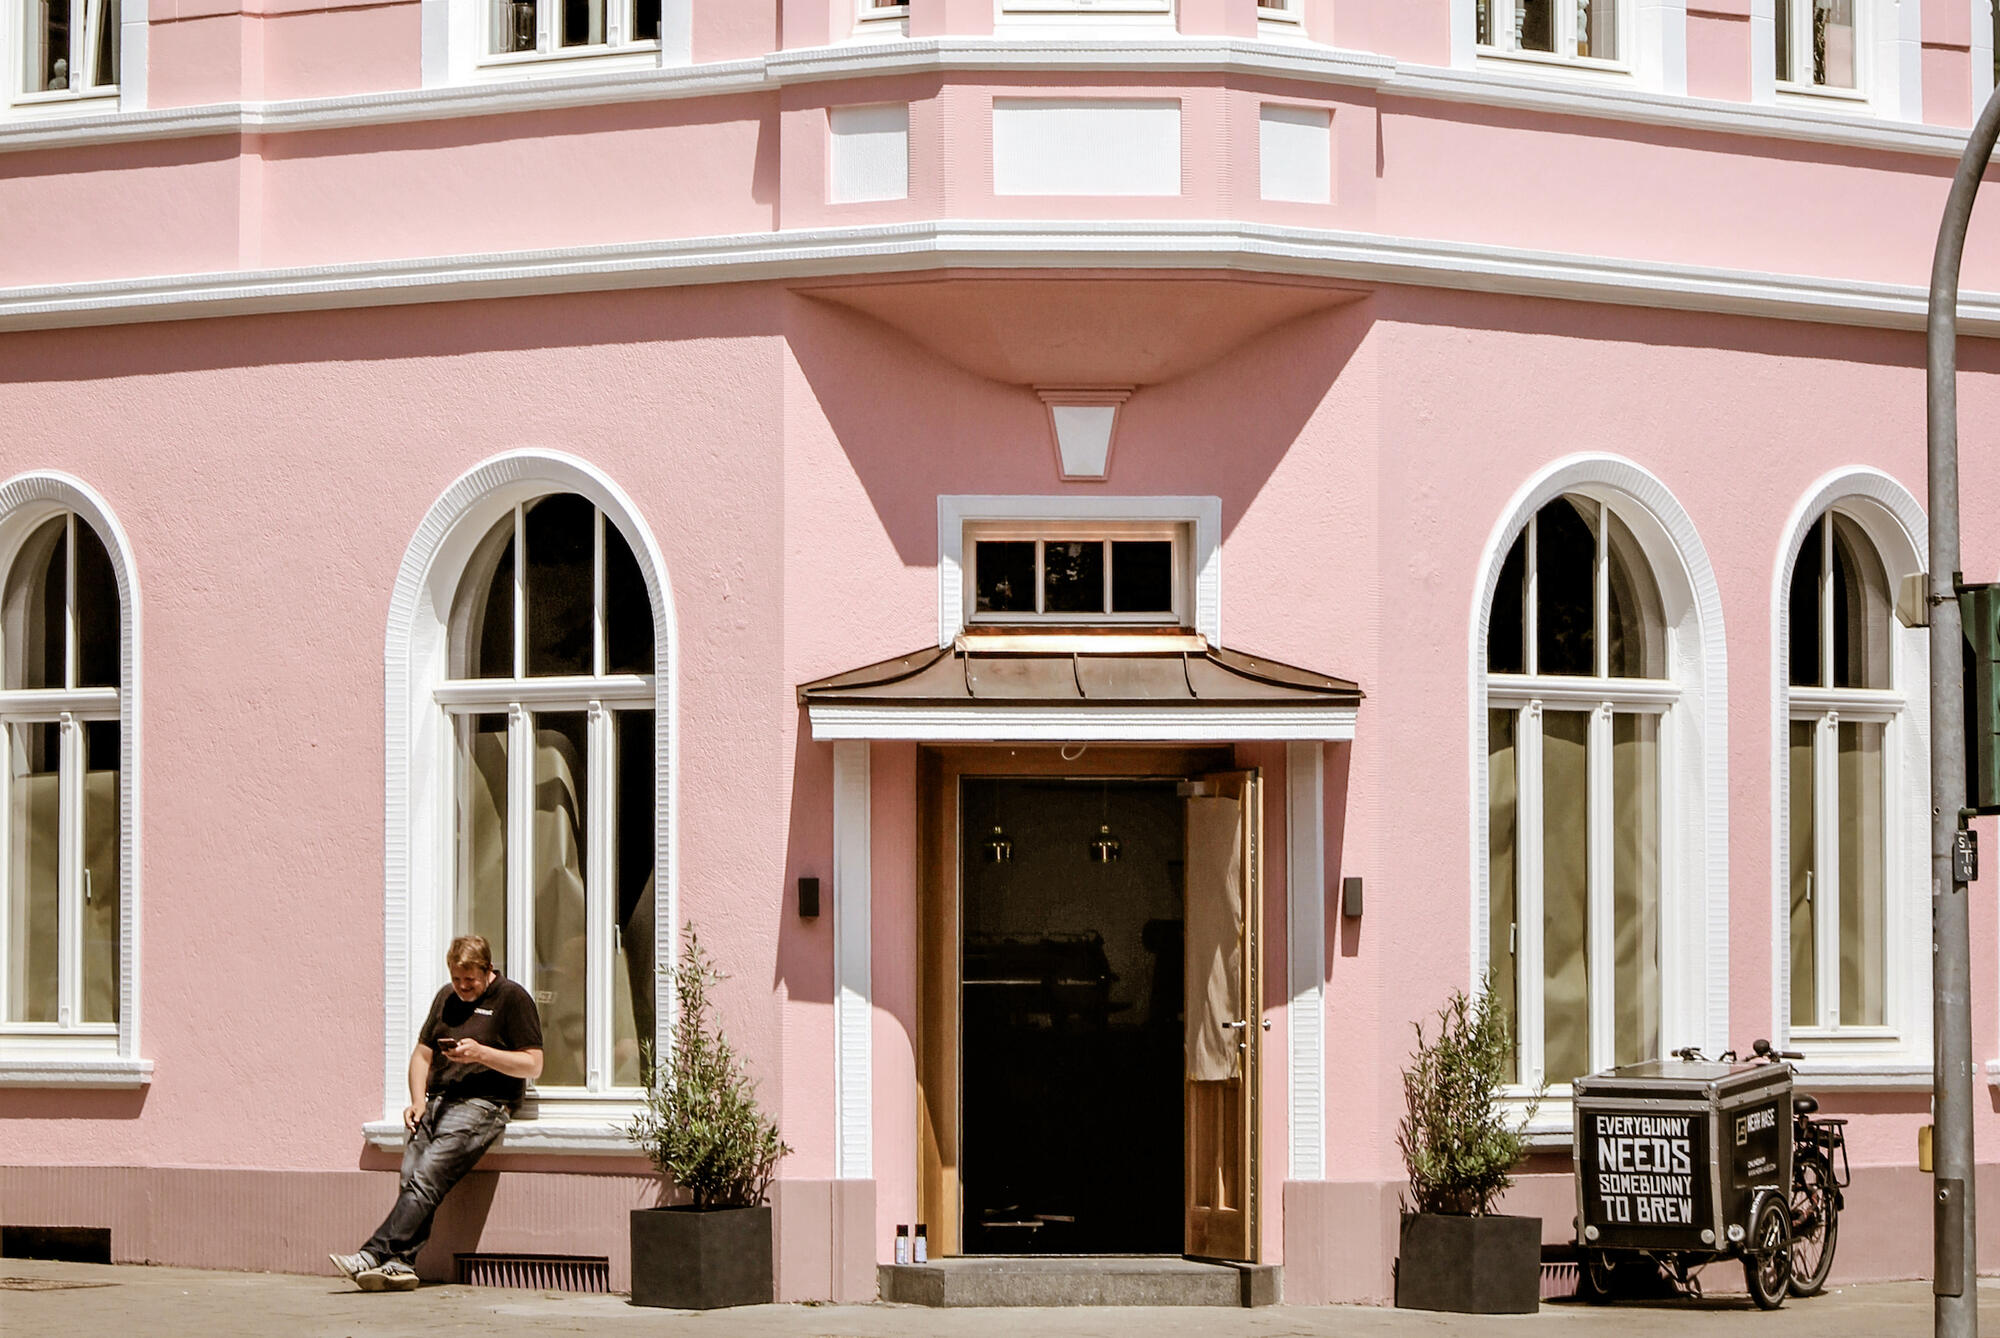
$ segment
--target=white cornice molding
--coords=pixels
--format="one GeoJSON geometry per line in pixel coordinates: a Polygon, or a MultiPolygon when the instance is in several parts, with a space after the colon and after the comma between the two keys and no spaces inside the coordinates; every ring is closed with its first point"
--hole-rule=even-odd
{"type": "MultiPolygon", "coordinates": [[[[0,289],[0,331],[192,319],[323,309],[475,300],[559,293],[908,272],[953,267],[992,269],[1213,270],[1298,276],[1903,330],[1922,330],[1928,305],[1926,287],[1673,264],[1437,240],[1234,222],[1128,221],[1045,222],[968,220],[806,230],[622,244],[0,289]]],[[[2000,336],[2000,292],[1967,292],[1960,302],[1960,332],[1982,337],[2000,336]]]]}
{"type": "Polygon", "coordinates": [[[1557,77],[1407,64],[1371,53],[1292,42],[1223,38],[1037,39],[960,37],[859,42],[775,52],[763,57],[659,69],[502,80],[311,99],[88,114],[0,123],[0,153],[212,135],[275,134],[769,91],[796,84],[928,74],[995,72],[1220,73],[1377,90],[1384,95],[1952,158],[1962,154],[1967,131],[1791,105],[1773,106],[1700,99],[1557,77]]]}

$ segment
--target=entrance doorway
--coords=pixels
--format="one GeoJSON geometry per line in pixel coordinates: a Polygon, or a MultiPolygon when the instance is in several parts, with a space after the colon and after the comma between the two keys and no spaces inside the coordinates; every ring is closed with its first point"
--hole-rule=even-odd
{"type": "Polygon", "coordinates": [[[918,985],[919,1209],[936,1255],[1156,1253],[1255,1263],[1258,1258],[1258,1077],[1262,1016],[1259,958],[1262,846],[1260,782],[1223,748],[1072,747],[923,748],[919,755],[920,880],[918,985]]]}
{"type": "Polygon", "coordinates": [[[1183,1248],[1184,912],[1183,893],[1184,803],[1172,781],[1045,778],[967,779],[962,784],[962,1026],[963,1248],[966,1253],[1180,1254],[1183,1248]]]}

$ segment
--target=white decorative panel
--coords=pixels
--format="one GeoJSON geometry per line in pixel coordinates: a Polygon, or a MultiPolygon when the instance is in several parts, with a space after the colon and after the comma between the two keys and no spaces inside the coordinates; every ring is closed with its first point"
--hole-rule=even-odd
{"type": "Polygon", "coordinates": [[[841,742],[834,747],[833,801],[834,805],[833,903],[836,1066],[837,1176],[843,1179],[872,1178],[872,1056],[870,770],[869,743],[841,742]]]}
{"type": "Polygon", "coordinates": [[[994,190],[1000,196],[1178,196],[1181,192],[1181,108],[1178,100],[1050,99],[995,99],[993,115],[994,190]]]}
{"type": "Polygon", "coordinates": [[[1118,410],[1117,405],[1052,405],[1050,411],[1057,434],[1063,476],[1071,479],[1104,477],[1118,410]]]}
{"type": "Polygon", "coordinates": [[[830,145],[828,190],[831,202],[838,203],[907,199],[909,188],[909,104],[900,103],[831,108],[829,112],[830,145]]]}
{"type": "Polygon", "coordinates": [[[1260,148],[1261,194],[1265,200],[1311,203],[1331,202],[1332,174],[1331,110],[1280,104],[1264,104],[1260,111],[1260,148]]]}

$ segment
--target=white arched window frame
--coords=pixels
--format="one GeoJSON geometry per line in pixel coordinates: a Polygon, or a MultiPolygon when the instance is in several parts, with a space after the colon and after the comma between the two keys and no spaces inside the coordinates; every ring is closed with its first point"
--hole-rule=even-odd
{"type": "MultiPolygon", "coordinates": [[[[630,499],[602,472],[582,460],[554,452],[515,451],[484,462],[453,483],[431,508],[405,556],[392,599],[386,647],[385,1027],[383,1115],[364,1130],[377,1146],[399,1146],[409,1052],[431,999],[445,981],[443,954],[453,932],[453,802],[456,771],[448,682],[452,603],[477,545],[517,507],[555,493],[573,493],[589,501],[627,540],[645,581],[655,634],[655,671],[650,686],[655,726],[655,1053],[663,1054],[671,1023],[670,968],[679,920],[675,847],[676,659],[673,608],[660,549],[630,499]]],[[[543,1093],[534,1108],[511,1122],[502,1149],[630,1153],[631,1147],[618,1126],[632,1114],[632,1101],[603,1093],[543,1093]]]]}
{"type": "MultiPolygon", "coordinates": [[[[1716,1054],[1727,1045],[1728,955],[1726,664],[1720,600],[1711,566],[1691,519],[1662,482],[1639,466],[1617,457],[1577,456],[1548,465],[1515,495],[1486,544],[1475,594],[1469,662],[1473,878],[1471,986],[1485,982],[1490,971],[1489,710],[1536,701],[1601,713],[1608,702],[1614,712],[1644,704],[1659,718],[1659,1050],[1694,1044],[1716,1054]],[[1508,552],[1541,508],[1564,495],[1601,502],[1623,522],[1650,566],[1664,617],[1666,682],[1569,677],[1544,684],[1488,674],[1488,648],[1494,597],[1508,552]]],[[[1528,1128],[1531,1135],[1566,1138],[1571,1124],[1570,1090],[1551,1085],[1528,1128]]],[[[1524,1110],[1534,1090],[1530,1073],[1508,1089],[1508,1100],[1524,1110]]],[[[1523,1007],[1522,1033],[1539,1017],[1523,1007]]],[[[1593,1026],[1593,1061],[1603,1028],[1593,1026]]]]}
{"type": "MultiPolygon", "coordinates": [[[[118,1015],[115,1024],[87,1023],[74,1015],[47,1026],[0,1026],[0,1086],[128,1087],[148,1083],[153,1065],[140,1057],[139,937],[141,889],[139,849],[140,719],[139,591],[128,539],[103,499],[82,482],[62,474],[36,473],[0,482],[0,574],[11,571],[27,539],[50,520],[66,516],[71,525],[88,525],[102,543],[111,565],[119,600],[119,686],[114,689],[62,689],[0,693],[0,738],[14,722],[58,722],[65,754],[74,763],[80,744],[79,729],[90,719],[119,722],[119,827],[118,1015]]],[[[63,857],[64,957],[75,956],[74,905],[84,894],[78,861],[72,853],[63,857]]],[[[6,889],[0,886],[0,910],[9,903],[6,889]]],[[[0,794],[0,830],[8,806],[0,794]]]]}
{"type": "MultiPolygon", "coordinates": [[[[1923,569],[1927,529],[1921,505],[1900,483],[1876,469],[1847,469],[1823,477],[1796,504],[1785,528],[1772,585],[1773,704],[1773,1031],[1808,1056],[1802,1067],[1821,1086],[1928,1089],[1930,1078],[1928,800],[1929,713],[1927,632],[1888,619],[1888,687],[1862,690],[1791,685],[1790,590],[1806,539],[1821,519],[1838,514],[1859,529],[1881,564],[1891,600],[1902,577],[1923,569]],[[1882,956],[1884,1017],[1880,1026],[1839,1026],[1837,983],[1822,972],[1818,994],[1819,1026],[1793,1025],[1791,959],[1792,726],[1796,722],[1815,724],[1815,803],[1822,810],[1834,804],[1830,735],[1842,721],[1878,724],[1883,732],[1883,859],[1882,956]]],[[[1821,960],[1838,961],[1838,888],[1827,888],[1832,912],[1817,927],[1821,960]]],[[[1833,834],[1832,813],[1820,812],[1812,825],[1823,844],[1833,834]]],[[[1817,863],[1832,875],[1838,862],[1826,851],[1817,863]]]]}
{"type": "Polygon", "coordinates": [[[1685,94],[1687,83],[1687,0],[1550,0],[1545,6],[1538,0],[1452,0],[1452,65],[1457,68],[1583,79],[1670,94],[1685,94]],[[1594,12],[1599,23],[1610,20],[1608,34],[1616,45],[1611,53],[1579,54],[1578,36],[1588,37],[1594,12]],[[1538,43],[1528,29],[1531,18],[1538,29],[1546,15],[1553,51],[1531,49],[1538,43]]]}

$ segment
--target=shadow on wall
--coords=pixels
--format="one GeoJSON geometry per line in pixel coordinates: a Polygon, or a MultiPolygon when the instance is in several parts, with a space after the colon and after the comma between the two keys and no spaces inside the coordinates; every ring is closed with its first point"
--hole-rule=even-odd
{"type": "Polygon", "coordinates": [[[0,1122],[16,1119],[55,1120],[128,1120],[140,1118],[152,1088],[143,1086],[129,1089],[0,1089],[0,1122]]]}
{"type": "MultiPolygon", "coordinates": [[[[821,412],[900,558],[908,567],[933,567],[937,561],[936,498],[941,494],[1198,494],[1222,498],[1224,536],[1243,515],[1325,398],[1374,322],[1368,298],[1294,319],[1254,336],[1202,369],[1139,389],[1122,414],[1108,476],[1103,482],[1065,483],[1059,480],[1045,408],[1031,386],[1000,383],[964,370],[882,322],[831,303],[796,296],[786,310],[792,350],[821,412]],[[885,388],[884,368],[899,368],[900,384],[885,388]]],[[[933,633],[929,622],[911,628],[910,645],[857,648],[856,665],[923,645],[933,633]]],[[[1152,330],[1133,330],[1135,348],[1156,335],[1152,330]]]]}

